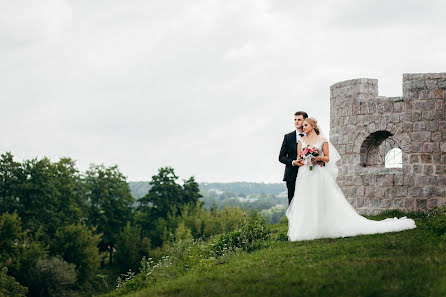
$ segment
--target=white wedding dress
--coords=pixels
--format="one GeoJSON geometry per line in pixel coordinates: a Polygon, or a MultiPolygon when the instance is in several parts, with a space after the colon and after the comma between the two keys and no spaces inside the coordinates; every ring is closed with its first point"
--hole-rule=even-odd
{"type": "MultiPolygon", "coordinates": [[[[346,199],[336,182],[337,172],[337,168],[335,163],[339,158],[339,154],[329,142],[329,154],[330,160],[325,167],[314,165],[312,171],[308,165],[300,167],[297,178],[294,197],[286,212],[289,227],[288,232],[289,241],[309,240],[321,238],[333,238],[353,236],[363,234],[372,234],[399,231],[416,228],[414,220],[405,217],[399,218],[390,218],[380,221],[369,220],[359,215],[346,199]]],[[[311,146],[316,147],[321,153],[323,144],[328,140],[322,136],[319,142],[311,146]]],[[[307,145],[301,138],[302,148],[307,145]]]]}

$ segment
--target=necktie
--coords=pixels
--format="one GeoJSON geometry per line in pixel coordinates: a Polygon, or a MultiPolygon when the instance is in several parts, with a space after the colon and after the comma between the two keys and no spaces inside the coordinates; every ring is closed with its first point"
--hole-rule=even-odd
{"type": "Polygon", "coordinates": [[[302,137],[305,135],[301,133],[298,135],[302,137]]]}

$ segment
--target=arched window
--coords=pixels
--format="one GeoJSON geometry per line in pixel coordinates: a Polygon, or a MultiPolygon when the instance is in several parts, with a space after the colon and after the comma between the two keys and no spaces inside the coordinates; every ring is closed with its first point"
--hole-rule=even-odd
{"type": "Polygon", "coordinates": [[[364,141],[361,147],[360,152],[360,159],[361,165],[365,167],[368,166],[378,167],[393,168],[402,168],[402,152],[400,147],[396,140],[392,138],[393,134],[385,130],[381,130],[370,134],[364,141]]]}
{"type": "Polygon", "coordinates": [[[388,152],[385,157],[385,168],[402,168],[402,150],[399,148],[394,148],[389,151],[388,152]]]}

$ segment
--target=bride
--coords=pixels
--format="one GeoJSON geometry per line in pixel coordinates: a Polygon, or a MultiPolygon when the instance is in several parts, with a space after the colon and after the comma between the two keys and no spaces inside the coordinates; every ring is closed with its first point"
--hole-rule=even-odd
{"type": "Polygon", "coordinates": [[[336,183],[337,171],[336,162],[340,157],[336,150],[326,138],[321,136],[316,119],[308,117],[303,123],[303,129],[307,136],[303,137],[299,140],[297,149],[298,155],[306,148],[316,148],[320,154],[310,160],[298,162],[300,167],[296,182],[296,192],[286,212],[289,227],[288,232],[289,241],[308,240],[320,238],[332,238],[353,236],[363,234],[372,234],[399,231],[416,228],[414,220],[403,217],[399,219],[391,218],[380,221],[369,220],[359,215],[345,198],[341,190],[336,183]],[[327,164],[323,167],[315,164],[322,162],[327,164]]]}

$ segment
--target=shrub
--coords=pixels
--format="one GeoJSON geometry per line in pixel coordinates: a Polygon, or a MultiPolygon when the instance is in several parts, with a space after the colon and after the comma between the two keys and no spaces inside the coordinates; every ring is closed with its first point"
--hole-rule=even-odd
{"type": "Polygon", "coordinates": [[[122,275],[117,282],[117,292],[111,294],[114,296],[123,294],[152,285],[161,279],[170,279],[183,274],[190,269],[200,269],[222,262],[225,256],[238,251],[246,251],[250,252],[261,247],[263,241],[268,238],[270,234],[270,230],[263,219],[260,215],[255,214],[248,217],[244,216],[240,219],[241,223],[237,229],[231,232],[218,235],[212,237],[207,241],[200,239],[195,240],[176,238],[172,236],[170,241],[162,248],[167,256],[162,257],[158,262],[150,258],[142,260],[140,271],[137,275],[132,271],[122,275]]]}
{"type": "Polygon", "coordinates": [[[75,296],[73,289],[76,279],[75,264],[69,263],[58,257],[53,257],[48,259],[41,259],[37,262],[36,266],[30,273],[29,279],[30,287],[30,292],[32,296],[50,297],[55,296],[75,296]]]}
{"type": "Polygon", "coordinates": [[[15,297],[25,297],[28,290],[27,288],[20,285],[20,283],[16,282],[14,278],[13,277],[8,275],[7,272],[8,271],[7,267],[3,267],[0,271],[0,296],[15,297]]]}

